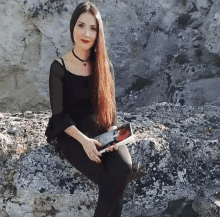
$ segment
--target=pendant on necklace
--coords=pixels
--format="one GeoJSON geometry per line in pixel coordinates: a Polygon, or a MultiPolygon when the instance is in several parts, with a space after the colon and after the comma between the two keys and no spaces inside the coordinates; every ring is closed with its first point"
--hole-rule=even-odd
{"type": "Polygon", "coordinates": [[[84,63],[84,66],[86,66],[86,63],[84,63]]]}

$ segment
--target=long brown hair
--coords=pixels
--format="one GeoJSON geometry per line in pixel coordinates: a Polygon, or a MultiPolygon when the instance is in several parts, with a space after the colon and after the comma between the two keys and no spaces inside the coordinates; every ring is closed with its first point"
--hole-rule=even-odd
{"type": "Polygon", "coordinates": [[[71,18],[70,25],[70,31],[71,39],[74,45],[73,30],[80,15],[85,12],[88,12],[92,14],[96,20],[97,24],[97,34],[95,42],[91,50],[91,55],[90,57],[92,65],[92,100],[93,110],[95,114],[95,120],[98,126],[106,130],[113,124],[113,119],[115,118],[116,114],[115,88],[114,82],[111,73],[110,69],[112,64],[109,59],[105,43],[105,39],[102,20],[101,16],[98,10],[95,5],[89,2],[85,2],[79,4],[74,11],[71,18]]]}

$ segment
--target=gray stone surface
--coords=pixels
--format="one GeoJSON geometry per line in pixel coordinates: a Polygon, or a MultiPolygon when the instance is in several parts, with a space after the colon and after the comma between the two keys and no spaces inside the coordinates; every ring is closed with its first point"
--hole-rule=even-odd
{"type": "MultiPolygon", "coordinates": [[[[132,112],[138,107],[147,106],[157,102],[169,102],[176,103],[180,100],[188,105],[195,105],[194,99],[199,98],[198,103],[202,104],[212,100],[218,96],[218,91],[211,90],[211,94],[206,94],[206,90],[210,87],[210,80],[206,78],[210,76],[220,77],[220,44],[219,35],[220,17],[219,12],[220,4],[218,0],[189,0],[185,1],[176,0],[172,1],[152,0],[147,1],[139,0],[134,1],[126,0],[119,1],[111,0],[105,1],[95,0],[93,1],[100,11],[103,19],[107,48],[115,69],[116,85],[116,94],[118,102],[129,96],[129,89],[138,92],[133,104],[129,101],[121,105],[121,111],[132,112]],[[196,91],[192,94],[185,94],[191,91],[191,86],[202,91],[196,91]],[[187,71],[193,67],[195,71],[187,71]],[[141,94],[136,90],[142,90],[141,94]]],[[[48,80],[50,65],[53,61],[71,50],[72,46],[70,39],[69,26],[70,17],[77,4],[83,1],[23,1],[12,0],[1,2],[0,13],[1,17],[0,32],[1,39],[0,54],[2,58],[0,58],[0,112],[13,112],[30,110],[35,111],[50,109],[48,80]]],[[[215,79],[215,86],[219,86],[219,80],[215,79]]]]}
{"type": "MultiPolygon", "coordinates": [[[[219,180],[220,168],[220,120],[219,116],[220,110],[220,97],[211,102],[198,106],[183,105],[164,102],[150,105],[152,106],[137,108],[133,113],[123,112],[117,112],[120,123],[132,123],[137,144],[127,144],[132,160],[132,175],[124,195],[123,217],[138,217],[142,216],[161,217],[170,217],[189,214],[204,217],[218,217],[219,201],[220,184],[219,180]]],[[[38,112],[40,113],[26,112],[17,114],[1,113],[0,118],[1,131],[0,138],[0,166],[0,215],[5,216],[16,217],[49,216],[92,216],[96,207],[98,196],[98,186],[96,185],[68,163],[68,161],[55,154],[53,146],[45,142],[45,138],[42,138],[50,113],[38,112]],[[3,135],[13,141],[13,143],[7,142],[3,135]],[[13,127],[13,132],[8,124],[9,121],[13,127]],[[4,144],[5,150],[1,149],[4,144]],[[16,128],[17,124],[21,128],[16,128]],[[26,142],[31,141],[31,145],[26,142]]]]}
{"type": "Polygon", "coordinates": [[[201,27],[201,31],[202,31],[206,38],[206,40],[205,47],[211,52],[220,55],[220,3],[219,1],[215,1],[212,6],[206,20],[204,22],[203,26],[201,27]]]}
{"type": "Polygon", "coordinates": [[[209,183],[204,187],[199,190],[195,199],[192,204],[193,209],[199,212],[201,217],[205,217],[210,216],[210,217],[215,216],[219,216],[220,204],[220,184],[216,185],[213,183],[209,183]]]}

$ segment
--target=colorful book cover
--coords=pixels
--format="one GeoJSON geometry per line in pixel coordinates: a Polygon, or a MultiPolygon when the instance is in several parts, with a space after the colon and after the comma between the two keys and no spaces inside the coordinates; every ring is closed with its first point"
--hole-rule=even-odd
{"type": "Polygon", "coordinates": [[[135,141],[131,125],[131,123],[128,123],[121,126],[114,130],[106,132],[95,137],[94,138],[102,144],[102,147],[97,146],[97,150],[101,153],[102,153],[108,150],[106,149],[108,146],[109,145],[113,145],[114,143],[118,146],[132,142],[136,142],[135,141]]]}

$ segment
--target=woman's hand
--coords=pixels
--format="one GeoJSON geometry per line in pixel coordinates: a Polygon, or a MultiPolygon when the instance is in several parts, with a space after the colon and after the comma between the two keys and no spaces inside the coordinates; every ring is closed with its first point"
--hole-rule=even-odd
{"type": "Polygon", "coordinates": [[[102,147],[101,143],[100,143],[96,140],[91,138],[87,138],[85,139],[84,139],[82,143],[81,143],[88,157],[93,161],[98,163],[99,165],[101,162],[101,161],[99,157],[97,156],[101,156],[103,155],[99,153],[96,147],[97,144],[98,146],[102,147]]]}
{"type": "Polygon", "coordinates": [[[107,131],[109,131],[114,130],[118,128],[117,126],[112,126],[110,127],[109,127],[107,131]]]}
{"type": "Polygon", "coordinates": [[[112,153],[113,149],[118,150],[118,148],[115,143],[114,144],[110,146],[109,144],[107,149],[109,153],[110,150],[112,153]]]}

